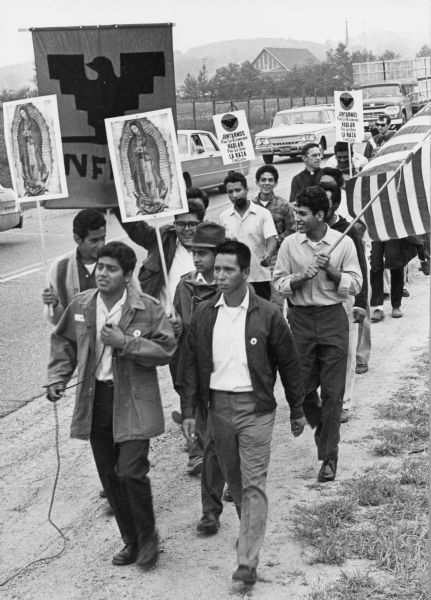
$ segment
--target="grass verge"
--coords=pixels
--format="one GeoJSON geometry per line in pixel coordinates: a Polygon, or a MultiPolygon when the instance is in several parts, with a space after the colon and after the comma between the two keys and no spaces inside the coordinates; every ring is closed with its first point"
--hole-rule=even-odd
{"type": "Polygon", "coordinates": [[[321,588],[317,587],[309,594],[310,600],[427,600],[428,533],[427,500],[428,456],[425,451],[428,445],[428,396],[425,392],[415,393],[415,389],[423,389],[428,374],[421,364],[416,368],[416,380],[397,392],[386,405],[378,408],[378,416],[389,421],[396,421],[397,425],[376,429],[377,442],[371,450],[375,455],[388,457],[406,455],[401,465],[389,458],[386,464],[378,464],[368,469],[358,478],[338,485],[336,498],[314,505],[299,508],[294,522],[296,537],[313,548],[310,562],[342,565],[346,559],[363,559],[369,561],[367,572],[344,573],[338,580],[321,588]],[[422,451],[418,453],[418,444],[422,451]]]}

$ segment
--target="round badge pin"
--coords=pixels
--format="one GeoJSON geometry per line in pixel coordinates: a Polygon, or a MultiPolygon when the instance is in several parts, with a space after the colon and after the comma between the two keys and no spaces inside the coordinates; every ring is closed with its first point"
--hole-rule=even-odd
{"type": "Polygon", "coordinates": [[[141,330],[138,329],[133,332],[133,337],[135,337],[136,338],[141,336],[141,330]]]}
{"type": "Polygon", "coordinates": [[[250,344],[252,345],[256,345],[257,343],[257,339],[254,337],[250,339],[250,344]]]}

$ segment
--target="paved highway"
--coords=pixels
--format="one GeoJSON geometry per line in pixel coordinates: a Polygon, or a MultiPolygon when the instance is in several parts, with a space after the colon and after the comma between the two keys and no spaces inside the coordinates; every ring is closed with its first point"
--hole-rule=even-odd
{"type": "MultiPolygon", "coordinates": [[[[42,313],[41,291],[44,285],[45,277],[39,231],[39,225],[36,208],[25,212],[24,226],[22,230],[13,230],[0,234],[0,355],[0,416],[7,414],[33,399],[42,395],[48,354],[49,335],[52,327],[44,321],[42,313]]],[[[58,256],[72,249],[74,244],[72,236],[72,220],[77,211],[69,210],[43,210],[43,226],[45,234],[47,258],[49,263],[58,256]]],[[[299,160],[279,159],[274,163],[280,174],[280,180],[276,193],[288,198],[290,190],[290,183],[293,176],[302,169],[302,164],[299,160]]],[[[220,211],[230,204],[225,194],[211,192],[207,219],[215,219],[220,211]]],[[[111,215],[108,221],[108,240],[119,239],[124,241],[128,239],[115,217],[111,215]]],[[[253,174],[262,163],[259,158],[252,163],[248,179],[251,198],[257,193],[253,174]]],[[[138,253],[138,265],[145,256],[145,250],[130,243],[138,253]]]]}

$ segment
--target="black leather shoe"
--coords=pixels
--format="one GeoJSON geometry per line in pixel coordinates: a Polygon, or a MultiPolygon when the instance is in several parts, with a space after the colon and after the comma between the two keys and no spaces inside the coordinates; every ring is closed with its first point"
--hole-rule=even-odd
{"type": "Polygon", "coordinates": [[[136,564],[140,567],[145,569],[154,566],[158,559],[158,550],[159,538],[156,530],[143,541],[138,543],[138,551],[136,560],[136,564]]]}
{"type": "Polygon", "coordinates": [[[337,459],[329,459],[324,461],[319,471],[317,480],[320,482],[325,482],[332,481],[335,479],[337,468],[337,459]]]}
{"type": "Polygon", "coordinates": [[[197,526],[197,531],[202,534],[209,535],[215,534],[219,531],[220,523],[218,516],[213,513],[204,513],[197,526]]]}
{"type": "Polygon", "coordinates": [[[223,496],[223,500],[226,502],[234,502],[234,498],[233,498],[229,488],[230,487],[226,486],[223,496]]]}
{"type": "Polygon", "coordinates": [[[233,573],[232,578],[233,581],[240,581],[245,584],[252,585],[256,583],[257,577],[256,569],[254,568],[243,565],[239,565],[235,572],[233,573]]]}
{"type": "Polygon", "coordinates": [[[113,556],[112,560],[112,564],[118,566],[123,566],[131,564],[136,561],[137,553],[137,549],[136,544],[126,544],[123,549],[113,556]]]}

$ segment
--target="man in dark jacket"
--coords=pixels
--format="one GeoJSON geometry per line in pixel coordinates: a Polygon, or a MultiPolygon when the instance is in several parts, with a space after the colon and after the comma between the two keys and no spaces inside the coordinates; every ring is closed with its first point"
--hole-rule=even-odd
{"type": "Polygon", "coordinates": [[[317,184],[322,156],[319,145],[317,143],[311,142],[304,145],[301,152],[301,157],[304,163],[305,168],[299,173],[292,178],[291,185],[291,190],[289,200],[290,203],[295,202],[297,195],[308,187],[317,184]]]}
{"type": "MultiPolygon", "coordinates": [[[[182,395],[182,378],[187,362],[187,339],[194,310],[200,303],[213,297],[218,292],[214,277],[215,247],[225,240],[225,229],[217,224],[210,222],[203,222],[197,228],[191,244],[196,270],[183,276],[178,284],[174,300],[174,307],[176,312],[182,320],[182,333],[179,341],[177,377],[176,385],[182,395]]],[[[195,415],[195,433],[193,443],[188,440],[189,455],[188,472],[193,474],[196,463],[202,466],[201,481],[202,517],[197,526],[198,532],[207,535],[216,533],[220,525],[219,517],[223,509],[222,496],[225,481],[219,465],[213,441],[207,433],[206,415],[197,407],[195,415]]]]}
{"type": "Polygon", "coordinates": [[[265,533],[268,503],[265,488],[276,403],[273,391],[278,370],[291,411],[291,428],[294,436],[302,434],[305,423],[302,406],[303,398],[303,387],[299,357],[290,331],[277,306],[257,296],[252,287],[247,285],[251,256],[249,248],[241,242],[229,241],[217,246],[214,272],[219,293],[212,299],[198,305],[192,318],[189,337],[190,353],[185,376],[185,388],[182,396],[183,428],[187,437],[191,438],[195,428],[194,411],[199,404],[202,411],[208,412],[208,424],[223,474],[229,485],[241,521],[237,553],[239,566],[233,575],[233,580],[249,584],[255,584],[259,550],[265,533]]]}
{"type": "Polygon", "coordinates": [[[77,367],[78,383],[71,432],[72,437],[90,441],[98,473],[117,522],[125,547],[112,558],[113,565],[120,566],[135,562],[145,568],[152,566],[158,558],[158,537],[156,529],[150,482],[148,478],[150,439],[164,432],[164,421],[156,368],[169,362],[176,348],[174,334],[158,301],[129,286],[137,258],[131,248],[120,242],[112,242],[101,248],[96,267],[96,289],[83,292],[72,299],[51,336],[51,351],[48,373],[47,393],[49,400],[55,402],[63,395],[66,385],[77,367]]]}

